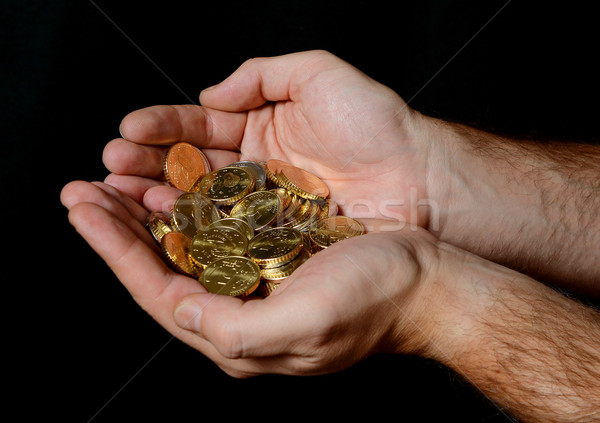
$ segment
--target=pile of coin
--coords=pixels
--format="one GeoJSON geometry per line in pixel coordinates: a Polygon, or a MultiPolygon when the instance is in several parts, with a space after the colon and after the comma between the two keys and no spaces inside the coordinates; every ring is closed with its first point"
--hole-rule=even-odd
{"type": "Polygon", "coordinates": [[[337,205],[330,199],[328,186],[313,174],[280,160],[269,160],[265,162],[240,161],[212,171],[209,162],[202,151],[188,143],[181,142],[170,146],[164,160],[164,173],[169,184],[185,192],[175,200],[170,216],[155,211],[148,216],[147,226],[161,247],[168,264],[175,270],[195,278],[210,292],[226,295],[245,297],[255,292],[263,296],[268,296],[303,263],[319,251],[338,241],[365,233],[363,225],[354,219],[338,215],[337,205]]]}

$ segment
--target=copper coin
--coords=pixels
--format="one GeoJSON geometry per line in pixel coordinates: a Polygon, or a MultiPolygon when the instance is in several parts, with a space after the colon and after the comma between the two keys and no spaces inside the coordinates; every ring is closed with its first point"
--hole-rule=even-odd
{"type": "Polygon", "coordinates": [[[323,181],[315,175],[307,171],[280,160],[271,159],[267,161],[266,166],[267,174],[280,186],[287,189],[304,198],[316,200],[324,200],[329,194],[329,189],[323,181]]]}
{"type": "Polygon", "coordinates": [[[191,262],[189,254],[191,239],[184,234],[179,232],[169,232],[162,237],[161,244],[162,249],[165,255],[173,269],[179,272],[190,276],[197,277],[199,276],[200,270],[191,262]]]}
{"type": "Polygon", "coordinates": [[[173,186],[184,191],[190,191],[196,182],[211,171],[209,163],[202,151],[188,143],[183,142],[179,142],[170,147],[165,156],[163,168],[166,179],[173,186]]]}

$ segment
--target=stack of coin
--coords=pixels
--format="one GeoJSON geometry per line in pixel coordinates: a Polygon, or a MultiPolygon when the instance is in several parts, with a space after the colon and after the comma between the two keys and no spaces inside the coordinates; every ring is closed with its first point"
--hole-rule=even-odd
{"type": "Polygon", "coordinates": [[[338,214],[337,204],[329,199],[329,187],[315,175],[280,160],[269,160],[265,162],[240,161],[213,171],[202,151],[188,143],[176,143],[166,153],[163,167],[166,179],[171,185],[184,191],[174,203],[170,216],[157,212],[149,214],[147,227],[161,247],[169,265],[176,271],[198,279],[209,292],[240,297],[244,297],[256,292],[263,296],[268,296],[301,265],[313,255],[336,242],[364,233],[364,228],[358,221],[338,214]]]}

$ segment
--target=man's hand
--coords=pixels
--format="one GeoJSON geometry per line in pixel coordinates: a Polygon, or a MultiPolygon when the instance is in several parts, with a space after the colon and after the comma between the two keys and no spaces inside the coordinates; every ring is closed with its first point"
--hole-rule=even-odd
{"type": "Polygon", "coordinates": [[[73,182],[63,189],[62,201],[69,209],[69,219],[78,231],[107,263],[141,306],[172,334],[200,351],[233,376],[242,377],[265,373],[308,374],[328,373],[342,369],[376,352],[422,353],[430,349],[429,328],[423,315],[427,313],[424,293],[424,278],[436,268],[434,257],[436,239],[424,230],[368,234],[336,244],[318,254],[301,266],[268,298],[247,300],[208,293],[196,280],[173,272],[163,263],[155,241],[143,226],[146,213],[142,207],[110,186],[102,183],[73,182]]]}
{"type": "MultiPolygon", "coordinates": [[[[223,82],[202,92],[200,98],[202,106],[158,106],[136,111],[127,116],[120,125],[124,139],[116,139],[106,147],[104,158],[107,168],[114,173],[106,181],[140,201],[154,182],[138,178],[160,178],[165,147],[157,147],[184,140],[203,148],[214,168],[242,159],[256,160],[280,159],[316,174],[327,183],[333,198],[346,215],[375,218],[383,217],[428,227],[430,223],[431,207],[416,207],[428,197],[430,163],[441,162],[442,151],[434,151],[431,144],[420,139],[419,127],[422,116],[413,110],[393,91],[371,79],[347,63],[326,52],[306,52],[271,58],[250,59],[223,82]]],[[[149,207],[165,201],[151,191],[149,207]]]]}

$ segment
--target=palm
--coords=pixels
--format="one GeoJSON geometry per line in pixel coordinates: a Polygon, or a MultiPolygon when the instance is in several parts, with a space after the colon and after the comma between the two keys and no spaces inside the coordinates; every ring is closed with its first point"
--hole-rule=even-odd
{"type": "Polygon", "coordinates": [[[345,70],[342,74],[337,70],[331,74],[324,72],[299,91],[295,99],[269,104],[249,112],[241,148],[241,159],[264,160],[270,158],[279,158],[319,175],[329,186],[333,199],[340,203],[345,214],[375,217],[399,217],[396,211],[390,210],[385,211],[385,205],[400,206],[402,217],[408,219],[406,207],[411,186],[418,190],[421,196],[426,195],[424,182],[426,169],[417,163],[426,163],[427,153],[420,148],[404,125],[404,121],[411,112],[400,98],[390,90],[369,80],[352,69],[345,70]]]}

